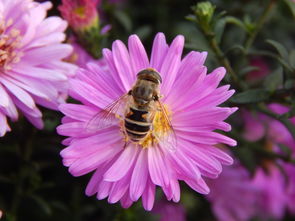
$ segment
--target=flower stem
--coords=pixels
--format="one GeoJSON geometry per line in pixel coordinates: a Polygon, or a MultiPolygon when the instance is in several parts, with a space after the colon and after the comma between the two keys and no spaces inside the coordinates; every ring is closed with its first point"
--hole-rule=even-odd
{"type": "Polygon", "coordinates": [[[290,120],[283,115],[280,115],[273,112],[266,108],[267,107],[263,104],[260,104],[256,106],[257,110],[264,114],[277,120],[281,122],[289,131],[294,139],[295,139],[295,127],[290,120]]]}
{"type": "Polygon", "coordinates": [[[208,42],[220,64],[224,66],[230,75],[235,84],[238,86],[240,85],[239,80],[237,75],[231,66],[229,61],[219,46],[219,45],[215,36],[215,35],[212,30],[207,30],[209,29],[202,28],[202,30],[208,42]]]}
{"type": "Polygon", "coordinates": [[[275,4],[276,0],[270,0],[268,4],[265,8],[262,14],[258,19],[256,23],[256,25],[254,31],[251,33],[250,34],[248,39],[246,40],[245,45],[245,50],[247,53],[249,49],[253,43],[257,35],[263,26],[267,19],[269,14],[272,10],[272,9],[275,4]]]}

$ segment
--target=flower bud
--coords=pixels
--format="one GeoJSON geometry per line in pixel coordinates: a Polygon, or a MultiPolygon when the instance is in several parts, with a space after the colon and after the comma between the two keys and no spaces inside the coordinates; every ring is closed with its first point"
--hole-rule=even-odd
{"type": "Polygon", "coordinates": [[[200,2],[194,7],[194,11],[197,19],[199,23],[203,23],[208,24],[211,22],[215,9],[215,6],[213,5],[209,2],[200,2]]]}

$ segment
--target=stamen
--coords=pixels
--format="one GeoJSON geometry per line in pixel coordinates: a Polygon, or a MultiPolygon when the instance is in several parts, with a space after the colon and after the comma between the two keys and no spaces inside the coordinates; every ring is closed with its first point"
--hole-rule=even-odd
{"type": "Polygon", "coordinates": [[[21,39],[20,31],[17,29],[13,28],[7,32],[7,28],[11,26],[14,20],[10,19],[5,23],[4,19],[0,17],[0,69],[9,70],[12,68],[11,65],[19,62],[23,54],[18,51],[18,49],[22,46],[21,43],[22,37],[21,39]]]}

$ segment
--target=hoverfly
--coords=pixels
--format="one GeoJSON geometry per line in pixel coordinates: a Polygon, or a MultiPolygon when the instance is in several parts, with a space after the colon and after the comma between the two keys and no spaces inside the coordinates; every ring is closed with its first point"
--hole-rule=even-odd
{"type": "Polygon", "coordinates": [[[170,150],[175,151],[177,146],[175,132],[172,126],[166,109],[159,99],[161,98],[160,91],[160,84],[162,83],[162,79],[159,73],[154,68],[148,68],[140,71],[137,75],[137,79],[134,85],[129,92],[113,102],[94,116],[87,124],[88,129],[90,128],[95,131],[109,127],[115,124],[114,122],[118,121],[117,117],[123,120],[122,123],[123,132],[125,137],[125,147],[131,142],[138,144],[142,144],[149,139],[153,145],[155,141],[168,147],[170,150]]]}

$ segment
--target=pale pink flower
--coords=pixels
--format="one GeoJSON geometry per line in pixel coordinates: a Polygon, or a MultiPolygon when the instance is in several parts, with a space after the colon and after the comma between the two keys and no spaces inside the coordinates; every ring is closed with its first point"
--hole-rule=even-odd
{"type": "Polygon", "coordinates": [[[3,136],[10,128],[7,122],[7,116],[13,121],[18,120],[18,107],[28,120],[38,128],[42,128],[43,123],[41,118],[42,114],[35,104],[38,104],[53,109],[57,109],[58,104],[64,101],[66,95],[67,83],[68,77],[73,74],[76,68],[75,66],[62,61],[62,59],[68,56],[72,51],[72,46],[60,43],[65,39],[64,31],[68,24],[60,18],[56,16],[45,18],[47,11],[51,6],[51,2],[39,3],[29,0],[2,0],[0,3],[0,98],[0,136],[3,136]]]}
{"type": "MultiPolygon", "coordinates": [[[[128,49],[119,39],[112,44],[112,51],[108,49],[103,49],[103,56],[108,68],[104,69],[90,62],[85,69],[78,71],[76,78],[70,81],[71,86],[70,95],[74,98],[82,102],[82,104],[65,104],[60,106],[60,110],[65,114],[62,125],[57,128],[58,133],[65,136],[70,136],[63,143],[68,146],[61,153],[64,165],[69,167],[69,172],[75,176],[80,176],[95,171],[86,189],[86,194],[90,196],[96,194],[98,199],[108,198],[108,203],[115,203],[121,201],[122,206],[126,208],[141,197],[145,210],[151,210],[154,203],[156,185],[162,188],[168,200],[179,201],[180,197],[180,191],[179,180],[183,181],[196,191],[206,195],[210,191],[202,176],[215,177],[222,172],[222,164],[229,165],[233,162],[231,157],[215,146],[219,143],[224,143],[232,146],[237,145],[235,141],[215,131],[217,129],[229,132],[231,126],[223,121],[238,108],[216,107],[231,97],[234,91],[229,89],[229,85],[217,87],[225,74],[225,69],[221,67],[214,70],[209,75],[204,64],[207,52],[191,52],[182,59],[182,52],[184,44],[184,36],[177,36],[169,46],[166,42],[164,34],[159,33],[155,38],[150,59],[148,57],[143,45],[136,35],[129,36],[128,49]],[[89,122],[100,110],[129,91],[135,82],[137,73],[141,70],[150,67],[158,70],[162,78],[161,92],[163,96],[161,100],[168,109],[177,139],[177,146],[175,151],[171,151],[167,143],[158,142],[144,146],[132,143],[124,148],[125,143],[121,125],[121,119],[117,119],[110,127],[95,131],[86,129],[89,122]]],[[[160,126],[154,123],[154,127],[160,126]]]]}

